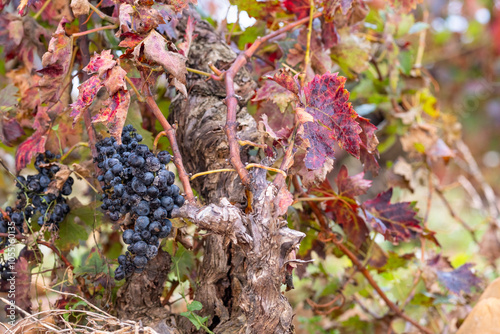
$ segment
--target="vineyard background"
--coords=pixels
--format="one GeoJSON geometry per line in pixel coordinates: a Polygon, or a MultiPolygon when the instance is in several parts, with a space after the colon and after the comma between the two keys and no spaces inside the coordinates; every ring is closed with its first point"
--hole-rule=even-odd
{"type": "MultiPolygon", "coordinates": [[[[472,0],[456,1],[317,1],[295,0],[245,1],[199,0],[197,4],[183,1],[94,2],[59,0],[35,1],[13,0],[0,3],[0,114],[0,158],[11,173],[34,174],[33,157],[46,149],[60,153],[76,178],[69,204],[72,210],[59,229],[58,238],[42,232],[18,242],[18,253],[27,245],[34,255],[29,260],[30,289],[22,289],[23,308],[31,313],[61,309],[42,321],[59,328],[96,323],[111,331],[127,325],[123,321],[140,321],[158,331],[229,333],[237,327],[259,322],[259,311],[248,311],[235,281],[260,265],[241,255],[242,233],[234,218],[230,232],[194,217],[195,201],[190,201],[182,176],[175,181],[190,203],[172,220],[175,230],[162,244],[164,250],[144,274],[120,282],[113,279],[118,256],[125,252],[120,229],[101,213],[97,178],[91,150],[94,143],[85,115],[104,115],[93,125],[97,138],[115,135],[122,124],[133,124],[149,147],[172,151],[171,139],[161,135],[167,121],[173,126],[185,168],[190,175],[209,170],[237,167],[233,157],[269,168],[249,168],[254,187],[273,181],[277,191],[270,203],[277,203],[269,219],[285,219],[289,229],[305,233],[297,251],[287,249],[286,259],[300,260],[274,281],[285,298],[275,306],[288,320],[265,319],[263,328],[285,333],[363,333],[410,332],[455,333],[488,284],[499,276],[500,238],[500,177],[500,2],[472,0]],[[318,110],[326,113],[351,112],[340,93],[321,94],[310,87],[343,87],[342,77],[354,111],[377,126],[378,153],[370,148],[376,140],[361,118],[355,119],[364,129],[352,137],[319,138],[308,133],[308,121],[328,127],[318,110]],[[124,68],[123,86],[112,93],[101,91],[86,104],[77,104],[92,95],[78,87],[97,74],[82,70],[108,49],[118,68],[124,68]],[[224,124],[232,102],[237,126],[233,123],[241,154],[229,153],[224,124]],[[129,93],[130,105],[117,111],[118,116],[102,113],[103,101],[119,92],[129,93]],[[153,49],[135,47],[148,38],[176,56],[166,66],[153,49]],[[224,82],[236,59],[246,62],[234,77],[233,96],[224,82]],[[358,151],[350,150],[349,139],[356,137],[358,151]],[[385,220],[376,215],[397,208],[385,220]],[[212,273],[225,267],[227,278],[212,273]],[[287,31],[258,40],[282,28],[287,31]],[[61,45],[72,45],[63,57],[61,45]],[[104,322],[91,313],[107,314],[104,322]],[[322,108],[334,100],[334,109],[322,108]],[[294,313],[287,313],[287,299],[294,313]],[[55,66],[68,65],[64,72],[55,66]],[[258,50],[251,47],[263,41],[258,50]]],[[[190,182],[199,205],[219,204],[247,224],[244,215],[267,205],[254,188],[255,206],[245,206],[250,187],[241,184],[243,173],[226,172],[199,176],[190,182]]],[[[14,178],[3,167],[0,171],[0,202],[3,209],[16,201],[14,178]]],[[[260,286],[247,294],[262,297],[260,286]]],[[[241,278],[241,291],[250,284],[241,278]]]]}

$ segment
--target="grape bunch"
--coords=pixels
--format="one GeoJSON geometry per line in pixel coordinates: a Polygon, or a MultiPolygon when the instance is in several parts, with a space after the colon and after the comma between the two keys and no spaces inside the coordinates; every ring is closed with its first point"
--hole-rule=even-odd
{"type": "MultiPolygon", "coordinates": [[[[61,169],[54,162],[60,159],[60,155],[56,155],[49,151],[37,155],[35,161],[35,167],[38,172],[36,175],[18,176],[16,184],[18,189],[16,206],[7,206],[4,214],[0,216],[0,233],[7,233],[9,226],[17,229],[16,233],[28,233],[24,224],[38,212],[40,214],[37,221],[40,226],[47,226],[48,230],[55,231],[59,229],[59,224],[63,221],[70,210],[65,197],[71,194],[74,180],[71,176],[67,179],[60,190],[48,192],[49,184],[54,180],[56,173],[61,169]]],[[[3,246],[5,239],[1,245],[3,246]]]]}
{"type": "Polygon", "coordinates": [[[119,265],[115,272],[115,279],[120,280],[126,277],[130,277],[134,272],[142,272],[148,262],[157,255],[160,239],[167,237],[170,233],[172,225],[169,219],[173,210],[184,205],[184,198],[180,193],[179,187],[174,184],[175,174],[164,167],[171,161],[171,155],[166,151],[160,151],[156,155],[145,145],[140,143],[143,138],[131,125],[126,125],[123,130],[120,144],[112,137],[105,138],[96,144],[99,154],[95,160],[103,174],[98,176],[98,180],[104,183],[103,190],[103,203],[101,207],[108,215],[112,221],[117,221],[126,214],[130,213],[134,228],[125,230],[122,237],[124,242],[128,245],[126,254],[118,257],[119,265]]]}

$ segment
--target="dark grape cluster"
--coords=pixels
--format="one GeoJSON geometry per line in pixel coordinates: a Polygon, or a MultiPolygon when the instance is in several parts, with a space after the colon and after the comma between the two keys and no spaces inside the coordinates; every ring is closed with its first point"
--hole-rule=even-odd
{"type": "Polygon", "coordinates": [[[13,227],[15,224],[16,232],[27,233],[25,222],[32,218],[36,213],[40,214],[37,221],[40,226],[46,226],[51,231],[58,230],[59,224],[63,221],[70,210],[65,197],[71,194],[74,180],[71,176],[67,179],[60,190],[48,192],[49,184],[54,180],[56,173],[61,169],[57,165],[52,163],[60,159],[60,155],[56,155],[49,151],[37,155],[34,165],[38,172],[36,175],[18,176],[16,184],[18,189],[16,206],[12,207],[6,207],[5,212],[7,217],[0,215],[0,233],[7,233],[9,226],[13,227]]]}
{"type": "Polygon", "coordinates": [[[96,161],[103,174],[98,177],[99,181],[104,183],[103,203],[101,207],[108,215],[111,220],[116,221],[129,212],[135,228],[125,230],[122,237],[124,242],[129,245],[126,253],[118,258],[119,265],[115,272],[115,279],[120,280],[131,275],[135,272],[142,272],[148,261],[157,255],[160,239],[167,237],[170,233],[172,226],[169,219],[174,208],[184,205],[184,198],[179,192],[179,187],[174,184],[175,174],[164,167],[171,161],[171,155],[166,151],[159,152],[155,155],[146,145],[140,143],[143,139],[130,124],[123,129],[120,145],[114,138],[106,138],[96,144],[99,154],[96,161]]]}

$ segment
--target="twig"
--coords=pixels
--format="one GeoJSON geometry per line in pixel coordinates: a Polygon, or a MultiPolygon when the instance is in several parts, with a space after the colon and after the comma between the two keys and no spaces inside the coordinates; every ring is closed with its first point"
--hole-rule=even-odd
{"type": "Polygon", "coordinates": [[[73,38],[78,37],[84,36],[92,33],[105,30],[114,29],[118,28],[118,24],[113,24],[115,25],[110,25],[96,28],[89,30],[77,33],[75,33],[71,35],[73,38]]]}
{"type": "Polygon", "coordinates": [[[194,195],[190,184],[189,177],[184,167],[181,154],[176,140],[174,128],[170,125],[156,103],[155,99],[150,94],[145,98],[147,104],[164,129],[166,133],[166,135],[170,142],[174,159],[174,163],[177,169],[179,174],[179,178],[183,186],[186,197],[187,200],[192,203],[195,203],[194,195]]]}
{"type": "Polygon", "coordinates": [[[119,22],[117,18],[114,18],[105,14],[101,11],[95,6],[90,3],[89,2],[89,6],[100,18],[109,22],[117,25],[119,22]]]}
{"type": "MultiPolygon", "coordinates": [[[[256,168],[266,169],[267,170],[279,173],[283,176],[286,177],[286,172],[280,169],[275,168],[262,165],[260,164],[252,163],[247,165],[246,164],[245,169],[256,168]]],[[[211,170],[207,171],[198,173],[191,176],[190,180],[194,180],[196,178],[200,176],[212,174],[222,172],[236,172],[236,170],[231,168],[223,168],[225,169],[221,169],[211,170]]]]}
{"type": "MultiPolygon", "coordinates": [[[[239,70],[241,69],[258,49],[265,43],[271,39],[291,30],[311,20],[307,17],[290,24],[263,37],[259,38],[245,51],[239,54],[231,66],[226,72],[225,76],[227,113],[226,124],[224,128],[228,141],[230,156],[230,162],[236,170],[240,178],[242,183],[247,189],[250,188],[250,177],[248,171],[245,169],[240,156],[240,148],[236,136],[237,123],[236,118],[238,100],[235,93],[234,79],[239,70]]],[[[312,18],[320,17],[323,13],[316,13],[312,18]]]]}
{"type": "Polygon", "coordinates": [[[259,144],[251,141],[245,140],[238,140],[238,144],[241,146],[243,146],[247,145],[257,147],[262,149],[266,149],[267,145],[263,144],[259,144]]]}
{"type": "Polygon", "coordinates": [[[454,219],[467,231],[468,231],[471,236],[472,240],[477,244],[478,242],[473,229],[458,215],[455,212],[453,208],[444,195],[444,194],[441,189],[438,188],[438,187],[434,187],[436,192],[442,200],[453,219],[454,219]]]}
{"type": "Polygon", "coordinates": [[[426,328],[422,326],[417,322],[409,317],[390,300],[378,285],[373,278],[369,272],[361,263],[358,259],[345,245],[341,243],[334,237],[332,241],[353,263],[353,264],[357,266],[359,271],[363,274],[372,287],[376,290],[379,295],[384,301],[389,308],[398,316],[409,322],[421,331],[428,334],[432,334],[432,332],[426,328]]]}
{"type": "Polygon", "coordinates": [[[145,102],[145,100],[143,96],[140,93],[137,88],[133,83],[129,77],[126,76],[124,77],[128,84],[131,86],[135,93],[139,102],[145,102]]]}
{"type": "Polygon", "coordinates": [[[89,144],[85,142],[79,142],[72,146],[61,158],[61,162],[65,160],[76,148],[81,147],[89,147],[89,144]]]}
{"type": "MultiPolygon", "coordinates": [[[[66,266],[72,269],[74,269],[74,267],[68,260],[54,245],[44,241],[36,239],[35,243],[45,246],[51,249],[55,254],[59,256],[66,266]]],[[[21,234],[16,234],[15,233],[14,238],[18,240],[24,240],[28,239],[28,237],[21,234]]],[[[13,234],[5,233],[0,233],[0,237],[9,238],[13,234]]]]}
{"type": "Polygon", "coordinates": [[[46,8],[51,2],[51,0],[47,0],[40,9],[33,17],[35,20],[38,19],[38,18],[43,12],[46,8]]]}
{"type": "MultiPolygon", "coordinates": [[[[423,29],[420,33],[419,40],[419,46],[417,52],[416,60],[414,66],[416,75],[419,76],[421,75],[422,60],[424,52],[425,46],[425,41],[426,37],[427,29],[423,29]]],[[[428,10],[426,8],[423,12],[423,22],[426,22],[428,18],[429,14],[428,10]]]]}
{"type": "Polygon", "coordinates": [[[167,135],[166,131],[161,131],[161,133],[160,131],[156,137],[155,137],[153,145],[155,151],[157,148],[157,146],[159,141],[162,137],[167,135]]]}
{"type": "Polygon", "coordinates": [[[301,82],[303,86],[304,85],[306,77],[307,71],[308,66],[309,66],[311,55],[310,53],[311,41],[313,26],[312,27],[313,21],[314,7],[314,0],[310,0],[310,7],[309,20],[307,36],[306,53],[305,52],[304,67],[303,74],[301,78],[301,82]]]}

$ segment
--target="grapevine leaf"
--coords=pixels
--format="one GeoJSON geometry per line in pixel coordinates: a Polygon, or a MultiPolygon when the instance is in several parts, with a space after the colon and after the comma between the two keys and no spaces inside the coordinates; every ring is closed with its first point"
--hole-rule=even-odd
{"type": "Polygon", "coordinates": [[[92,103],[96,97],[98,92],[103,86],[102,80],[96,74],[87,80],[78,87],[79,95],[76,102],[70,105],[72,109],[70,116],[74,118],[73,125],[78,121],[82,114],[92,103]]]}
{"type": "Polygon", "coordinates": [[[186,28],[186,32],[184,37],[184,41],[180,43],[178,47],[180,52],[183,56],[188,57],[189,50],[191,46],[193,39],[198,35],[193,35],[194,30],[196,23],[196,21],[190,16],[189,15],[186,28]]]}
{"type": "Polygon", "coordinates": [[[113,68],[118,63],[113,59],[113,55],[111,54],[111,50],[105,50],[100,53],[101,54],[95,53],[87,65],[83,70],[90,74],[98,73],[99,77],[103,78],[107,71],[113,68]]]}
{"type": "Polygon", "coordinates": [[[98,114],[93,118],[93,122],[100,122],[104,123],[109,130],[111,135],[116,138],[116,139],[121,144],[121,135],[122,131],[127,115],[130,102],[130,95],[128,91],[120,90],[113,95],[112,94],[103,104],[106,106],[100,110],[98,114]]]}
{"type": "Polygon", "coordinates": [[[365,38],[360,35],[353,33],[349,28],[343,28],[338,30],[340,38],[338,44],[334,46],[332,53],[332,59],[338,63],[340,67],[344,69],[347,72],[352,71],[356,73],[360,73],[368,69],[371,56],[371,44],[365,38]]]}
{"type": "Polygon", "coordinates": [[[122,40],[119,44],[120,47],[131,48],[135,48],[144,38],[141,36],[137,34],[131,32],[121,33],[122,40]]]}
{"type": "Polygon", "coordinates": [[[337,176],[336,181],[337,186],[339,195],[346,196],[351,198],[365,194],[368,189],[370,188],[372,181],[363,179],[365,173],[360,173],[356,175],[352,176],[348,176],[348,171],[345,165],[343,165],[340,170],[337,176]]]}
{"type": "Polygon", "coordinates": [[[380,194],[374,199],[365,201],[363,205],[368,219],[369,219],[375,229],[384,236],[386,240],[396,243],[400,241],[405,241],[415,236],[416,233],[421,233],[422,229],[419,222],[415,217],[416,213],[410,202],[403,202],[391,204],[390,202],[392,195],[392,188],[380,194]]]}
{"type": "Polygon", "coordinates": [[[32,157],[38,153],[41,153],[45,151],[45,144],[47,140],[47,134],[46,130],[42,129],[38,129],[34,133],[21,144],[18,147],[16,153],[16,169],[18,172],[23,169],[26,165],[30,163],[32,157]]]}
{"type": "Polygon", "coordinates": [[[140,58],[141,54],[148,60],[158,63],[164,68],[164,70],[171,74],[182,83],[186,85],[186,78],[185,76],[187,72],[185,64],[186,58],[178,53],[166,50],[166,39],[157,32],[153,30],[144,40],[144,41],[135,48],[133,53],[136,58],[140,58]]]}
{"type": "Polygon", "coordinates": [[[292,74],[290,70],[288,69],[281,69],[272,77],[266,77],[269,79],[274,81],[283,87],[287,90],[295,94],[296,95],[298,95],[299,91],[299,84],[298,75],[294,76],[292,74]]]}
{"type": "Polygon", "coordinates": [[[290,90],[286,89],[273,80],[266,80],[262,86],[256,91],[256,96],[251,100],[254,102],[270,100],[274,102],[279,108],[283,113],[291,101],[295,100],[296,97],[290,90]]]}
{"type": "Polygon", "coordinates": [[[68,218],[60,224],[58,233],[59,237],[55,242],[58,248],[59,248],[63,251],[68,251],[79,245],[81,240],[87,240],[88,236],[88,232],[86,228],[81,223],[74,220],[70,221],[68,218]]]}
{"type": "Polygon", "coordinates": [[[24,130],[22,128],[18,122],[15,118],[11,118],[13,119],[7,120],[2,122],[2,128],[0,131],[0,139],[4,144],[8,146],[12,146],[12,143],[25,134],[24,130]]]}
{"type": "Polygon", "coordinates": [[[289,12],[296,15],[297,19],[301,19],[306,17],[309,16],[310,8],[310,1],[308,0],[285,0],[283,3],[288,12],[289,12]]]}
{"type": "Polygon", "coordinates": [[[25,16],[26,15],[28,11],[26,10],[27,8],[28,7],[36,4],[40,1],[38,0],[21,0],[19,3],[17,10],[18,10],[18,14],[21,16],[25,16]]]}
{"type": "Polygon", "coordinates": [[[276,199],[275,203],[277,208],[277,215],[280,216],[284,215],[287,211],[289,206],[292,205],[293,201],[294,200],[292,194],[285,188],[287,187],[281,187],[277,196],[276,195],[276,199]]]}
{"type": "Polygon", "coordinates": [[[480,280],[470,269],[474,264],[467,263],[450,272],[437,271],[439,281],[445,285],[447,289],[456,294],[459,294],[461,290],[466,293],[470,293],[472,287],[478,287],[480,280]]]}
{"type": "Polygon", "coordinates": [[[201,302],[195,300],[188,304],[187,307],[188,311],[190,311],[192,312],[201,310],[203,307],[201,302]]]}
{"type": "Polygon", "coordinates": [[[53,35],[49,43],[48,51],[42,56],[42,63],[43,69],[39,71],[43,76],[40,82],[40,86],[43,87],[42,94],[42,102],[47,101],[51,101],[56,102],[58,99],[58,93],[64,86],[64,81],[69,70],[72,52],[72,41],[66,34],[64,27],[69,21],[63,16],[56,31],[53,35]]]}
{"type": "Polygon", "coordinates": [[[326,157],[334,158],[334,146],[335,142],[353,156],[359,158],[360,154],[360,145],[361,139],[359,134],[363,131],[356,121],[357,115],[348,100],[349,96],[349,92],[344,88],[345,78],[336,76],[337,74],[326,73],[322,76],[317,76],[303,88],[301,99],[307,112],[314,116],[315,122],[309,122],[304,125],[304,132],[303,137],[309,141],[309,148],[306,157],[306,167],[310,169],[316,169],[321,167],[324,163],[326,157]]]}
{"type": "Polygon", "coordinates": [[[426,262],[435,272],[439,281],[449,290],[453,293],[458,294],[462,291],[466,293],[470,293],[472,287],[478,287],[481,280],[471,271],[472,263],[467,263],[455,269],[453,269],[447,258],[437,255],[426,262]]]}
{"type": "Polygon", "coordinates": [[[126,91],[127,85],[126,87],[125,77],[127,73],[121,66],[116,66],[107,72],[105,80],[104,79],[103,84],[107,91],[109,95],[113,95],[121,89],[126,91]]]}
{"type": "MultiPolygon", "coordinates": [[[[30,290],[31,281],[30,266],[27,257],[21,255],[32,252],[25,249],[23,249],[15,262],[6,262],[7,267],[6,268],[9,272],[14,273],[15,280],[13,281],[2,279],[0,282],[0,292],[8,293],[12,293],[11,283],[15,281],[15,292],[13,295],[15,305],[25,311],[31,312],[32,305],[30,296],[31,288],[30,290]]],[[[16,314],[19,311],[15,310],[16,314]]]]}
{"type": "Polygon", "coordinates": [[[328,22],[324,21],[322,27],[321,38],[325,48],[328,49],[334,46],[338,43],[339,39],[339,36],[336,30],[334,22],[328,22]]]}

